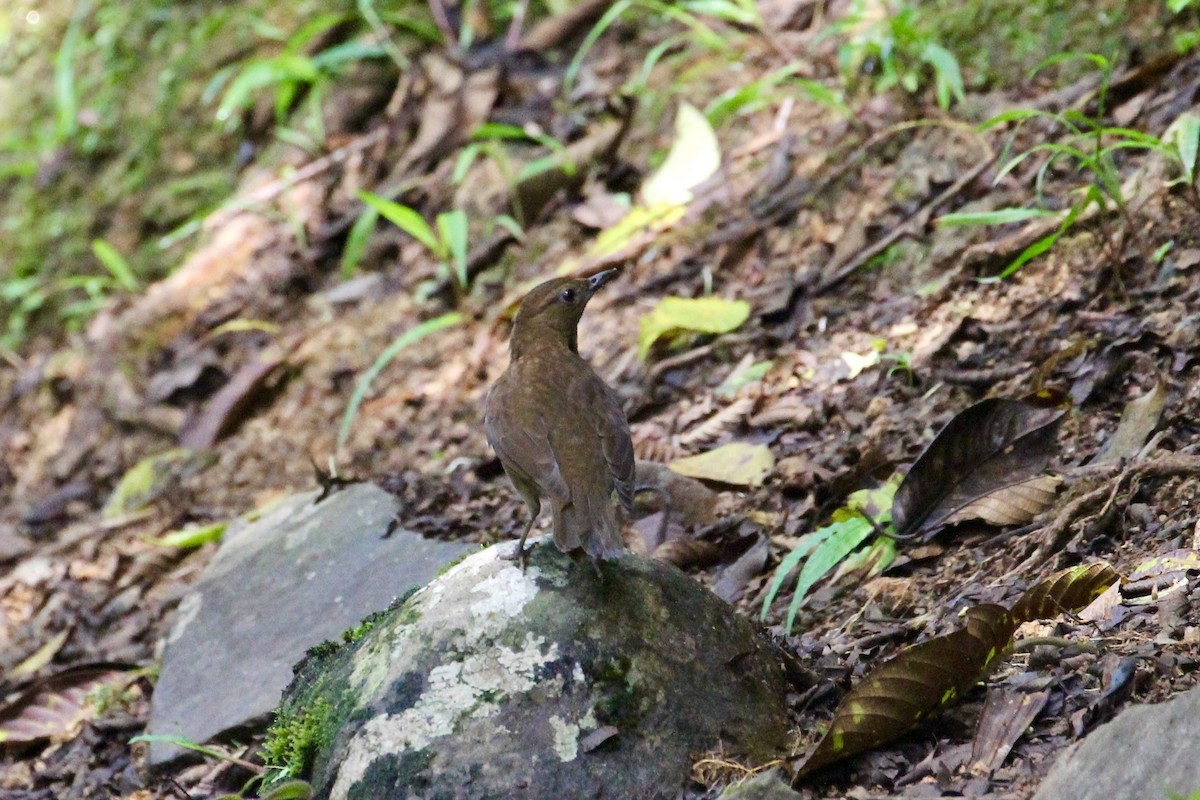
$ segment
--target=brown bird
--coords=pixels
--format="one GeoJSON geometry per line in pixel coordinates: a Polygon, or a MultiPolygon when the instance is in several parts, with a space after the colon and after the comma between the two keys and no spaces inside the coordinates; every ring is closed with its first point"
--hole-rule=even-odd
{"type": "Polygon", "coordinates": [[[513,556],[524,566],[527,553],[523,545],[539,514],[543,498],[551,504],[554,542],[563,553],[581,549],[594,559],[614,558],[624,550],[620,526],[612,500],[613,490],[626,511],[632,508],[635,476],[634,455],[628,424],[616,395],[578,354],[577,325],[592,294],[618,274],[614,268],[583,279],[557,278],[538,285],[524,298],[516,315],[510,343],[511,364],[491,388],[486,401],[485,425],[487,438],[531,514],[513,556]]]}

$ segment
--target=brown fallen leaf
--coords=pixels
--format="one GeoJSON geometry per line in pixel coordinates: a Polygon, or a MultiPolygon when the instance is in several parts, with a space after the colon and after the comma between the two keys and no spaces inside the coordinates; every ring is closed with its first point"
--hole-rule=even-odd
{"type": "Polygon", "coordinates": [[[1142,396],[1126,403],[1116,430],[1092,463],[1097,464],[1113,463],[1136,457],[1158,424],[1165,403],[1166,389],[1164,382],[1159,378],[1152,390],[1142,396]]]}
{"type": "Polygon", "coordinates": [[[1013,746],[1024,734],[1027,728],[1045,707],[1051,696],[1049,688],[1034,693],[1005,687],[996,687],[989,691],[977,724],[975,737],[972,746],[970,772],[978,776],[989,776],[1004,763],[1013,746]]]}
{"type": "Polygon", "coordinates": [[[803,778],[834,762],[893,741],[943,708],[955,702],[991,669],[1008,646],[1016,626],[1008,609],[992,604],[981,604],[968,609],[963,628],[907,648],[875,669],[846,695],[838,707],[828,730],[814,751],[795,765],[793,785],[797,785],[803,778]]]}
{"type": "Polygon", "coordinates": [[[1056,449],[1056,432],[1065,414],[1064,398],[1057,394],[1016,400],[999,398],[986,399],[966,409],[950,420],[912,465],[897,491],[893,500],[892,518],[897,531],[902,537],[931,531],[973,506],[978,510],[984,507],[981,499],[1009,490],[1006,504],[1004,495],[988,512],[997,514],[1006,507],[1008,511],[1029,500],[1016,487],[1039,475],[1056,449]]]}
{"type": "Polygon", "coordinates": [[[180,433],[180,442],[183,447],[193,450],[206,450],[243,421],[246,411],[261,396],[260,392],[268,379],[279,371],[301,342],[297,338],[285,346],[273,346],[256,355],[233,375],[229,382],[212,396],[201,412],[187,421],[180,433]]]}
{"type": "Polygon", "coordinates": [[[1095,562],[1065,569],[1041,581],[1026,591],[1012,607],[1012,614],[1018,624],[1030,621],[1051,618],[1065,612],[1072,612],[1086,607],[1109,587],[1120,579],[1119,573],[1110,565],[1104,562],[1095,562]]]}
{"type": "Polygon", "coordinates": [[[39,681],[0,709],[0,745],[19,746],[65,736],[93,713],[87,701],[88,695],[101,686],[126,687],[135,677],[128,666],[113,664],[99,664],[83,667],[71,668],[39,681]]]}
{"type": "Polygon", "coordinates": [[[1028,523],[1053,504],[1057,490],[1063,480],[1057,475],[1037,475],[1023,482],[1004,487],[978,498],[959,509],[944,520],[945,526],[972,519],[980,519],[993,526],[1014,526],[1028,523]]]}

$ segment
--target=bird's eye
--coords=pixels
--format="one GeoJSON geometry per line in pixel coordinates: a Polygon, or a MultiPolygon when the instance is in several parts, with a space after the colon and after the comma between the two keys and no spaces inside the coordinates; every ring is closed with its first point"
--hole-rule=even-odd
{"type": "Polygon", "coordinates": [[[577,293],[575,289],[569,287],[562,290],[560,294],[560,299],[563,303],[570,304],[574,304],[577,298],[577,293]]]}

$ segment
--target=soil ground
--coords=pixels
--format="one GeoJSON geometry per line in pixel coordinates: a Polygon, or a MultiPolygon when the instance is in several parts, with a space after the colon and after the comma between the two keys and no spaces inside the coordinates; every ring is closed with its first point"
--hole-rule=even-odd
{"type": "MultiPolygon", "coordinates": [[[[524,290],[568,264],[580,269],[619,264],[623,274],[592,301],[580,329],[580,350],[624,399],[639,457],[663,463],[735,441],[767,445],[775,465],[761,487],[713,483],[721,493],[718,524],[669,527],[669,557],[704,582],[734,581],[738,607],[756,619],[776,564],[858,491],[904,470],[953,416],[980,399],[1059,389],[1072,399],[1050,468],[1066,478],[1056,500],[1017,535],[971,520],[896,548],[896,559],[878,576],[864,568],[816,585],[789,632],[783,628],[793,579],[770,607],[765,623],[810,675],[792,698],[797,756],[811,749],[843,693],[901,646],[956,627],[961,610],[978,602],[1007,602],[1061,568],[1102,558],[1126,576],[1149,558],[1197,547],[1196,471],[1138,475],[1124,470],[1194,449],[1200,424],[1200,248],[1196,192],[1163,149],[1115,149],[1100,172],[1042,151],[1001,175],[1012,156],[1070,134],[1060,115],[1074,113],[1159,137],[1194,104],[1200,57],[1168,42],[1196,21],[1114,3],[1107,23],[1121,29],[1110,82],[1072,62],[1024,80],[1004,79],[1054,53],[1034,40],[1026,63],[979,65],[980,53],[1017,53],[986,40],[959,39],[967,93],[946,112],[938,107],[928,64],[913,66],[923,89],[880,88],[867,62],[848,85],[837,54],[854,30],[828,35],[844,7],[782,2],[761,5],[765,29],[707,19],[720,42],[677,40],[679,24],[631,14],[598,38],[565,91],[571,57],[594,21],[550,29],[538,54],[511,57],[491,41],[456,59],[431,46],[402,74],[366,71],[335,80],[324,102],[352,121],[309,150],[275,140],[240,177],[239,204],[210,215],[179,269],[143,293],[109,301],[79,334],[34,336],[0,366],[0,668],[4,725],[37,703],[30,688],[81,699],[97,677],[127,676],[86,719],[65,720],[51,741],[6,747],[0,765],[3,798],[203,797],[240,788],[248,772],[213,758],[171,776],[143,777],[129,739],[144,730],[155,661],[178,604],[217,546],[164,547],[153,540],[185,526],[226,520],[313,485],[333,458],[341,478],[375,480],[405,499],[404,524],[426,535],[492,543],[518,535],[525,513],[483,438],[484,393],[506,366],[507,315],[524,290]],[[717,176],[696,189],[685,216],[600,258],[592,248],[598,233],[671,145],[682,100],[711,112],[723,161],[717,176]],[[453,207],[469,210],[468,288],[429,248],[381,220],[348,281],[340,268],[364,187],[434,216],[453,207]],[[733,334],[673,337],[638,356],[640,321],[664,296],[746,299],[751,317],[733,334]],[[545,132],[583,155],[545,191],[503,177],[548,152],[534,142],[494,140],[459,184],[454,173],[470,131],[486,120],[545,132]],[[1085,212],[1051,248],[1005,279],[986,282],[1062,221],[1035,217],[981,228],[937,224],[940,214],[1021,206],[1066,209],[1099,184],[1107,208],[1085,212]],[[1128,403],[1162,386],[1166,397],[1156,436],[1107,476],[1080,472],[1111,438],[1128,403]],[[184,445],[206,453],[174,460],[136,503],[102,512],[117,482],[142,459],[184,445]],[[448,312],[462,315],[402,349],[377,373],[340,448],[337,430],[359,379],[398,336],[448,312]],[[977,123],[1010,109],[1038,109],[1043,117],[979,130],[977,123]],[[756,84],[723,119],[709,104],[756,84]],[[520,242],[491,222],[504,215],[523,222],[520,242]],[[1102,486],[1101,502],[1073,508],[1071,500],[1102,486]],[[765,540],[766,560],[741,558],[765,540]],[[844,90],[833,103],[816,86],[844,90]]],[[[1139,658],[1128,702],[1157,702],[1196,684],[1200,615],[1194,569],[1181,591],[1134,605],[1102,626],[1062,617],[1021,632],[1086,640],[1007,656],[988,686],[1039,679],[1050,699],[1002,765],[983,773],[967,768],[986,689],[979,687],[935,721],[801,785],[805,798],[906,794],[1029,797],[1060,751],[1097,722],[1088,712],[1123,658],[1139,658]]],[[[685,796],[710,796],[746,772],[732,760],[702,760],[685,796]]],[[[980,21],[978,35],[1007,36],[995,19],[980,21]]],[[[257,740],[231,749],[253,761],[257,740]]]]}

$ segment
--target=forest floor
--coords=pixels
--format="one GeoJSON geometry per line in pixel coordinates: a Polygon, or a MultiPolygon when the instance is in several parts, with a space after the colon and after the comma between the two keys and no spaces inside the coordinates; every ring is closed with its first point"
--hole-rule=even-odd
{"type": "MultiPolygon", "coordinates": [[[[1085,40],[1106,45],[1106,58],[1059,61],[1029,77],[1043,58],[1091,46],[1046,34],[1075,25],[1047,8],[1003,25],[1002,9],[972,20],[933,2],[913,7],[926,17],[850,19],[848,3],[760,2],[758,22],[701,14],[666,14],[654,4],[633,5],[609,28],[596,28],[607,2],[528,21],[506,49],[501,27],[464,52],[426,44],[404,70],[359,63],[330,78],[314,103],[297,91],[287,135],[268,135],[276,95],[265,91],[242,111],[252,157],[230,202],[205,216],[172,273],[143,291],[109,298],[76,334],[32,333],[0,363],[0,730],[11,731],[0,762],[0,798],[198,797],[239,788],[247,773],[218,760],[152,779],[137,772],[155,666],[178,604],[218,546],[167,547],[156,540],[173,531],[225,521],[315,484],[334,461],[340,478],[375,480],[404,499],[404,525],[426,535],[490,544],[517,536],[525,513],[483,437],[483,396],[507,364],[507,319],[524,289],[559,272],[619,265],[623,273],[590,303],[579,332],[580,350],[624,400],[639,458],[665,463],[734,442],[766,445],[772,460],[766,480],[718,479],[720,522],[688,529],[672,523],[662,555],[723,592],[758,620],[776,566],[857,492],[903,472],[949,420],[977,401],[1056,390],[1070,400],[1048,468],[1065,479],[1055,499],[1027,524],[999,528],[968,520],[910,541],[878,540],[882,558],[815,584],[787,630],[794,577],[785,581],[764,623],[814,679],[791,698],[797,757],[812,749],[844,691],[902,646],[954,628],[968,605],[1006,603],[1062,568],[1103,559],[1125,576],[1152,557],[1200,549],[1199,473],[1137,468],[1194,449],[1200,432],[1200,200],[1193,179],[1200,52],[1171,44],[1200,24],[1155,4],[1102,3],[1085,40]],[[667,333],[641,352],[643,320],[664,297],[711,297],[748,302],[749,318],[730,333],[667,333]],[[1163,408],[1113,470],[1098,477],[1083,467],[1108,445],[1130,400],[1155,395],[1163,408]],[[617,226],[643,182],[681,139],[686,167],[666,166],[672,206],[633,228],[617,226]],[[360,226],[363,189],[413,208],[432,223],[425,243],[382,218],[360,226]],[[136,499],[109,500],[122,477],[147,457],[178,449],[136,499]],[[346,413],[360,380],[391,344],[412,331],[374,377],[351,420],[346,413]],[[11,735],[56,697],[50,738],[11,735]],[[963,71],[962,95],[933,44],[940,29],[963,71]],[[991,226],[938,223],[948,213],[990,214],[991,226]],[[703,164],[716,146],[720,165],[696,184],[679,177],[703,164]],[[684,101],[701,110],[717,139],[684,122],[684,101]],[[990,281],[1039,242],[1048,243],[1011,275],[990,281]]],[[[988,686],[1038,679],[1046,703],[1003,762],[972,771],[971,750],[987,691],[981,685],[936,720],[797,786],[803,797],[943,795],[1030,797],[1060,751],[1097,724],[1091,709],[1121,663],[1138,658],[1127,702],[1158,702],[1197,683],[1200,607],[1194,569],[1180,590],[1136,604],[1099,625],[1064,616],[1021,632],[1078,640],[1005,657],[988,686]]],[[[734,763],[703,762],[684,795],[709,797],[744,774],[734,763]]],[[[145,225],[114,213],[94,229],[138,248],[151,240],[145,225]]],[[[306,44],[311,55],[370,34],[345,24],[306,44]]],[[[253,761],[255,741],[233,751],[253,761]]]]}

